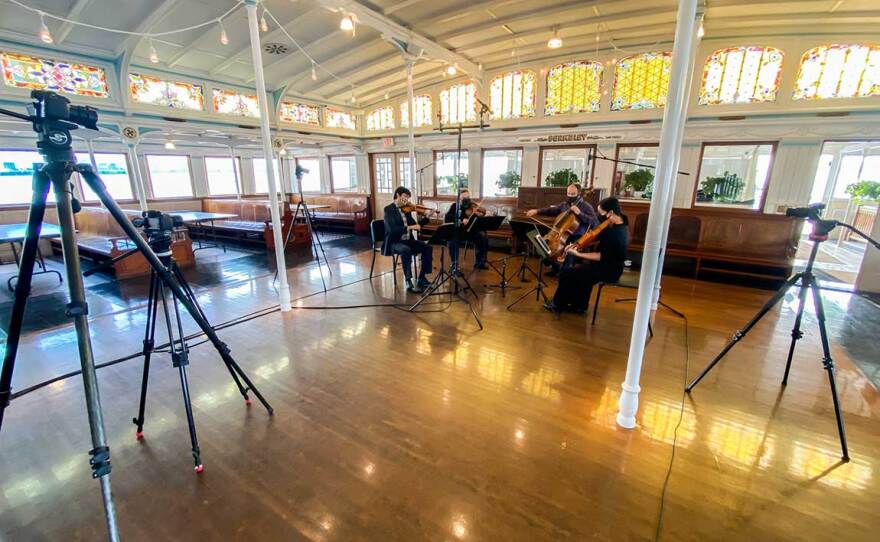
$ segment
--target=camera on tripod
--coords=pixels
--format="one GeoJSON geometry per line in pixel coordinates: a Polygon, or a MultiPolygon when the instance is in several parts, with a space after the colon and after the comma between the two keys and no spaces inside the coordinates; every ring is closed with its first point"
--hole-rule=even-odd
{"type": "Polygon", "coordinates": [[[787,208],[786,212],[786,216],[796,218],[805,218],[811,221],[820,220],[820,212],[825,209],[826,205],[823,203],[814,203],[804,207],[787,208]]]}
{"type": "Polygon", "coordinates": [[[183,220],[179,215],[172,215],[155,210],[149,210],[143,212],[141,217],[132,219],[133,224],[137,227],[142,229],[146,235],[148,242],[153,250],[158,253],[169,251],[173,239],[173,232],[175,228],[179,228],[184,225],[183,220]]]}
{"type": "Polygon", "coordinates": [[[49,122],[62,121],[82,126],[89,129],[97,130],[98,113],[94,107],[86,106],[70,105],[70,101],[65,97],[50,91],[34,90],[30,94],[34,101],[33,105],[29,106],[32,110],[35,117],[49,122]]]}

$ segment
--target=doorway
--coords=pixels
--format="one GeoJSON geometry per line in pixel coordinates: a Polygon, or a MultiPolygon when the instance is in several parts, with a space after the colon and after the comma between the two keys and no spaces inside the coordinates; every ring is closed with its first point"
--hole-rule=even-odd
{"type": "Polygon", "coordinates": [[[370,155],[372,187],[374,204],[373,217],[382,217],[382,209],[392,201],[394,190],[399,186],[405,186],[417,194],[411,178],[408,153],[374,153],[370,155]]]}

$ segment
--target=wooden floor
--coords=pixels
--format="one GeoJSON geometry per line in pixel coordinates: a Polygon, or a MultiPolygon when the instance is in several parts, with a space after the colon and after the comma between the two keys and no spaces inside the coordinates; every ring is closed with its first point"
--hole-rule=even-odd
{"type": "MultiPolygon", "coordinates": [[[[832,408],[812,316],[808,314],[787,390],[779,387],[794,312],[788,303],[773,312],[684,402],[684,416],[678,425],[687,358],[693,376],[770,295],[770,291],[670,278],[665,281],[664,300],[688,315],[689,328],[669,313],[659,312],[643,373],[639,427],[630,431],[616,427],[615,418],[629,341],[633,305],[612,302],[626,291],[606,289],[597,326],[587,327],[582,316],[567,315],[556,321],[532,299],[507,312],[504,306],[523,290],[481,295],[482,333],[462,304],[443,311],[414,315],[391,308],[276,312],[221,331],[221,336],[276,409],[272,418],[256,403],[246,408],[215,353],[207,344],[193,348],[190,373],[196,417],[206,470],[199,476],[193,472],[177,376],[166,357],[154,361],[144,440],[136,442],[131,417],[136,414],[141,361],[129,361],[98,372],[113,464],[112,480],[123,540],[330,540],[429,541],[652,540],[656,533],[661,493],[677,428],[677,447],[662,524],[662,540],[877,540],[880,518],[880,396],[839,345],[833,345],[853,461],[841,465],[832,408]]],[[[80,380],[74,377],[20,398],[9,408],[0,439],[0,536],[4,540],[99,540],[105,537],[98,483],[90,478],[86,452],[90,448],[80,380]]],[[[387,274],[368,282],[369,253],[332,261],[331,286],[350,285],[297,301],[303,307],[393,302],[405,298],[387,274]]],[[[73,330],[62,327],[26,336],[14,385],[18,389],[77,366],[73,330]]],[[[275,293],[269,276],[198,292],[210,318],[216,323],[272,305],[275,293]]],[[[144,310],[127,308],[95,317],[91,328],[99,361],[139,350],[144,310]]],[[[321,289],[316,266],[288,271],[295,298],[321,289]]],[[[477,284],[492,282],[495,275],[485,271],[473,277],[477,284]]]]}

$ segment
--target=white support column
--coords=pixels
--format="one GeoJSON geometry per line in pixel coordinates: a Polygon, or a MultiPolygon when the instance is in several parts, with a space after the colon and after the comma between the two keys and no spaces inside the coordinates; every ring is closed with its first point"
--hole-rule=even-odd
{"type": "MultiPolygon", "coordinates": [[[[695,17],[696,26],[694,30],[688,61],[689,70],[687,84],[680,97],[682,101],[681,112],[678,122],[678,129],[674,145],[677,150],[672,167],[673,174],[671,178],[671,183],[666,200],[663,204],[663,215],[664,219],[662,230],[661,249],[654,284],[654,289],[652,299],[652,310],[656,311],[660,297],[662,276],[672,212],[674,205],[675,195],[683,137],[688,115],[688,103],[692,86],[696,55],[700,42],[700,38],[698,30],[701,25],[703,14],[703,8],[699,7],[695,17]]],[[[692,175],[696,176],[698,172],[694,171],[692,175]]]]}
{"type": "Polygon", "coordinates": [[[267,174],[276,262],[278,273],[280,306],[283,312],[291,311],[291,296],[287,279],[278,194],[278,186],[274,175],[272,141],[269,122],[270,122],[268,102],[266,93],[257,16],[257,6],[258,0],[244,0],[247,12],[250,37],[250,42],[257,94],[260,108],[260,120],[263,149],[267,174]]]}
{"type": "Polygon", "coordinates": [[[234,176],[235,183],[237,194],[237,199],[240,200],[242,196],[242,189],[241,182],[240,178],[239,165],[236,161],[236,157],[235,150],[233,145],[229,145],[230,154],[232,161],[234,176]]]}
{"type": "Polygon", "coordinates": [[[137,147],[137,143],[127,143],[130,166],[130,174],[134,183],[135,192],[138,200],[141,211],[146,211],[148,208],[146,194],[146,187],[141,174],[139,162],[136,149],[137,147]]]}
{"type": "Polygon", "coordinates": [[[415,158],[414,118],[414,101],[413,78],[413,69],[415,61],[412,57],[405,58],[407,80],[408,112],[408,145],[410,172],[410,179],[416,195],[416,202],[422,193],[421,181],[416,179],[415,174],[416,169],[415,158]]]}
{"type": "Polygon", "coordinates": [[[644,245],[641,271],[626,372],[619,403],[619,410],[616,420],[619,425],[625,428],[635,428],[640,388],[639,383],[650,316],[654,282],[659,259],[664,226],[663,206],[670,195],[670,189],[675,177],[675,157],[681,149],[675,145],[682,117],[682,109],[687,102],[680,95],[687,92],[688,73],[690,69],[690,56],[691,44],[695,34],[695,21],[697,0],[679,0],[675,38],[673,50],[668,99],[662,125],[656,175],[644,245]]]}

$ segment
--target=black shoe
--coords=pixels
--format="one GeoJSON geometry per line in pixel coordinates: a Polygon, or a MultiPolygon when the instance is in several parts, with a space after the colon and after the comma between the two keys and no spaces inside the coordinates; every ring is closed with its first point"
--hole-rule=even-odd
{"type": "Polygon", "coordinates": [[[406,279],[407,289],[408,292],[415,293],[420,293],[422,292],[422,288],[420,286],[418,282],[417,283],[413,283],[412,279],[406,279]]]}
{"type": "Polygon", "coordinates": [[[423,290],[430,286],[432,282],[427,278],[427,277],[423,276],[418,279],[417,284],[418,287],[423,290]]]}

